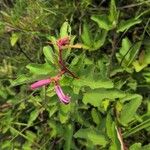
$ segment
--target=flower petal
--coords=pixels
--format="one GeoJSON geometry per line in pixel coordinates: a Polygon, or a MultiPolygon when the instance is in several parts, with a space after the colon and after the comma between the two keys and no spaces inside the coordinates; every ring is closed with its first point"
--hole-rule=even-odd
{"type": "Polygon", "coordinates": [[[70,102],[70,97],[69,96],[64,94],[60,86],[59,85],[55,85],[55,89],[56,93],[58,96],[61,102],[67,104],[70,102]]]}
{"type": "Polygon", "coordinates": [[[61,46],[64,46],[69,43],[69,38],[67,37],[63,38],[57,40],[57,44],[60,49],[63,47],[61,46]]]}
{"type": "Polygon", "coordinates": [[[50,84],[51,80],[49,79],[42,79],[44,80],[40,80],[34,83],[29,87],[33,90],[40,87],[45,85],[50,84]]]}

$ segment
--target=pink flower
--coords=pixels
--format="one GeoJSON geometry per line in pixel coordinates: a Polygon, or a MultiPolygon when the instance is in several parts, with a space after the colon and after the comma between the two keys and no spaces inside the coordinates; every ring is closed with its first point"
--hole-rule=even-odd
{"type": "Polygon", "coordinates": [[[56,95],[57,94],[59,98],[62,103],[67,104],[70,102],[70,97],[69,96],[64,94],[61,88],[57,83],[55,86],[56,95]]]}
{"type": "Polygon", "coordinates": [[[44,80],[40,80],[34,83],[29,87],[33,90],[40,87],[45,85],[50,84],[51,80],[52,79],[42,79],[44,80]]]}
{"type": "Polygon", "coordinates": [[[62,49],[62,46],[66,46],[64,45],[69,44],[69,38],[67,37],[63,38],[57,40],[57,46],[60,48],[58,49],[62,49]]]}

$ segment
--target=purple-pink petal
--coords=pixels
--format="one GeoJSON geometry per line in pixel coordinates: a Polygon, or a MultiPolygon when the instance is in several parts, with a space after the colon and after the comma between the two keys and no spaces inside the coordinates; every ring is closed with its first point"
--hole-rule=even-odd
{"type": "Polygon", "coordinates": [[[33,90],[40,87],[45,85],[50,84],[51,80],[49,79],[42,79],[44,80],[40,80],[34,83],[29,87],[33,90]]]}
{"type": "Polygon", "coordinates": [[[56,93],[58,96],[61,102],[67,104],[70,102],[70,97],[69,96],[64,94],[60,86],[59,85],[55,85],[55,89],[56,93]]]}

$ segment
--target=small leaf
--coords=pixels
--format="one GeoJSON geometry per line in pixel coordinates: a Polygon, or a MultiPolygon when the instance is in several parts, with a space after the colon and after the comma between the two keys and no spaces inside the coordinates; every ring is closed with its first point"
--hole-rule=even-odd
{"type": "Polygon", "coordinates": [[[94,43],[92,41],[92,37],[90,31],[90,29],[87,23],[85,22],[83,26],[83,33],[81,34],[81,38],[84,44],[90,47],[92,47],[92,43],[94,43]]]}
{"type": "Polygon", "coordinates": [[[115,0],[111,0],[110,6],[109,11],[110,9],[109,17],[110,21],[114,24],[116,25],[118,17],[118,14],[115,2],[115,0]]]}
{"type": "Polygon", "coordinates": [[[38,109],[33,110],[30,114],[30,116],[28,122],[28,126],[31,126],[34,121],[35,121],[38,116],[40,112],[40,110],[38,109]]]}
{"type": "Polygon", "coordinates": [[[62,104],[60,104],[59,118],[61,123],[64,124],[62,123],[66,123],[69,118],[69,113],[71,108],[71,104],[66,105],[62,104]]]}
{"type": "Polygon", "coordinates": [[[53,64],[54,64],[54,53],[51,47],[50,46],[46,46],[43,48],[43,52],[47,60],[53,64]]]}
{"type": "Polygon", "coordinates": [[[98,125],[100,125],[101,121],[101,116],[99,112],[94,108],[93,108],[91,112],[92,117],[95,124],[96,123],[98,125]]]}
{"type": "Polygon", "coordinates": [[[130,20],[122,21],[121,21],[118,27],[117,32],[125,32],[123,31],[127,30],[133,26],[137,24],[140,24],[141,22],[141,20],[139,19],[128,19],[130,20]]]}
{"type": "Polygon", "coordinates": [[[107,35],[108,31],[104,30],[102,30],[100,36],[99,34],[99,38],[95,41],[94,42],[93,48],[89,50],[92,51],[96,50],[103,46],[106,40],[107,35]]]}
{"type": "Polygon", "coordinates": [[[131,146],[130,146],[129,150],[141,150],[141,143],[135,143],[131,146]]]}
{"type": "Polygon", "coordinates": [[[133,95],[129,95],[123,99],[130,102],[127,102],[127,103],[123,105],[122,110],[120,116],[120,121],[123,125],[127,125],[133,118],[136,113],[137,110],[140,105],[142,100],[142,96],[137,94],[131,94],[133,95]]]}
{"type": "Polygon", "coordinates": [[[18,40],[20,36],[18,33],[13,33],[10,39],[11,45],[12,46],[14,46],[18,40]]]}
{"type": "Polygon", "coordinates": [[[60,37],[63,38],[67,36],[71,33],[71,28],[68,22],[66,20],[61,27],[60,32],[60,37]]]}
{"type": "Polygon", "coordinates": [[[97,23],[100,28],[107,30],[107,31],[112,29],[113,28],[112,24],[109,20],[107,15],[94,15],[90,18],[97,23]]]}
{"type": "Polygon", "coordinates": [[[134,67],[136,72],[139,72],[149,64],[140,64],[137,60],[132,63],[134,67]]]}
{"type": "Polygon", "coordinates": [[[130,51],[131,46],[131,42],[130,41],[127,37],[122,40],[122,45],[119,51],[120,52],[116,54],[116,56],[119,62],[123,61],[122,62],[122,66],[127,66],[127,64],[130,60],[130,53],[131,49],[130,51]]]}

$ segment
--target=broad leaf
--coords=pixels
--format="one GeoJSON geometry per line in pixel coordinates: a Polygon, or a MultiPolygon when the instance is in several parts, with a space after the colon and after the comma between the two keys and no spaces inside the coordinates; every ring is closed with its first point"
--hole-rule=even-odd
{"type": "Polygon", "coordinates": [[[100,28],[107,30],[111,30],[113,28],[112,24],[109,20],[107,15],[94,15],[90,18],[97,23],[100,28]]]}
{"type": "Polygon", "coordinates": [[[105,147],[108,142],[105,136],[99,132],[89,128],[85,129],[81,129],[77,131],[74,135],[75,138],[82,138],[90,141],[95,145],[100,145],[104,147],[105,147]]]}
{"type": "Polygon", "coordinates": [[[91,90],[84,94],[83,99],[83,103],[86,104],[88,103],[96,107],[97,105],[97,107],[100,106],[101,103],[103,99],[109,99],[113,101],[117,98],[121,98],[125,97],[125,93],[119,90],[115,89],[102,89],[104,88],[100,89],[91,90]]]}

